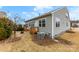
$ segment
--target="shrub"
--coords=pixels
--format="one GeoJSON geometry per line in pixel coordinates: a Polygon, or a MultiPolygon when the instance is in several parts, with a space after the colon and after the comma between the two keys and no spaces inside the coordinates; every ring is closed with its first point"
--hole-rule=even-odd
{"type": "Polygon", "coordinates": [[[12,33],[12,25],[9,21],[9,19],[5,18],[0,18],[0,40],[6,39],[6,38],[10,37],[10,36],[12,33]]]}
{"type": "Polygon", "coordinates": [[[7,36],[7,34],[4,28],[0,28],[0,40],[2,40],[6,38],[7,36]]]}
{"type": "Polygon", "coordinates": [[[18,26],[17,24],[17,31],[24,31],[24,29],[20,23],[18,26]]]}
{"type": "Polygon", "coordinates": [[[7,27],[6,29],[7,37],[5,38],[7,38],[12,34],[12,30],[11,27],[7,27]]]}

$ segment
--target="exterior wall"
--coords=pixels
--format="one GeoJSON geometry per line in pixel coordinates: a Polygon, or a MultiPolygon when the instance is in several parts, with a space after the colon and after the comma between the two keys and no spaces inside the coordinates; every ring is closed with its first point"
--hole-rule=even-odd
{"type": "Polygon", "coordinates": [[[52,37],[52,15],[49,16],[35,20],[33,20],[25,23],[28,24],[28,25],[29,29],[31,26],[29,26],[29,24],[32,24],[33,22],[34,26],[34,27],[38,27],[39,28],[39,32],[42,32],[47,34],[50,33],[52,37]],[[43,20],[41,19],[45,19],[45,22],[46,26],[44,27],[39,27],[39,20],[43,20]]]}
{"type": "MultiPolygon", "coordinates": [[[[46,33],[50,33],[53,39],[55,37],[53,36],[63,33],[61,32],[65,32],[65,31],[70,29],[70,20],[68,10],[66,8],[62,8],[64,9],[58,10],[57,11],[52,13],[52,15],[44,17],[45,18],[42,18],[30,21],[25,24],[27,24],[31,23],[32,24],[33,22],[34,26],[34,27],[38,27],[39,28],[39,32],[42,32],[48,34],[46,33]],[[43,20],[41,19],[45,19],[46,25],[45,27],[39,27],[39,20],[43,20]],[[60,27],[56,27],[56,18],[55,20],[56,17],[60,19],[60,27]],[[66,17],[66,12],[68,15],[68,17],[66,17]]],[[[30,27],[30,26],[29,25],[29,27],[30,27]]]]}
{"type": "MultiPolygon", "coordinates": [[[[47,20],[44,21],[46,22],[46,26],[44,27],[39,27],[39,32],[43,32],[47,34],[50,33],[52,37],[52,16],[48,16],[48,17],[43,18],[47,20]]],[[[41,20],[43,19],[38,19],[41,20]]]]}
{"type": "Polygon", "coordinates": [[[70,29],[70,20],[69,16],[67,17],[66,18],[66,13],[68,13],[69,14],[67,9],[65,8],[56,12],[54,12],[54,16],[53,21],[54,25],[53,23],[54,27],[53,25],[53,29],[54,35],[53,33],[54,36],[60,34],[65,31],[70,29]],[[55,20],[56,17],[60,19],[60,27],[56,27],[56,18],[55,20]]]}
{"type": "Polygon", "coordinates": [[[34,27],[35,21],[30,21],[28,22],[27,22],[24,24],[28,26],[28,28],[34,27]]]}

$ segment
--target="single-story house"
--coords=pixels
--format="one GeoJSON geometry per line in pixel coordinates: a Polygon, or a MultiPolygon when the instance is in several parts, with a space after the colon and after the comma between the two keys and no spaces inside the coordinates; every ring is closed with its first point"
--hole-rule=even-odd
{"type": "Polygon", "coordinates": [[[79,27],[79,20],[71,20],[71,27],[79,27]]]}
{"type": "Polygon", "coordinates": [[[51,34],[49,35],[53,38],[58,35],[61,34],[61,33],[66,31],[70,29],[70,20],[69,13],[67,7],[64,7],[57,9],[53,11],[46,13],[37,17],[30,19],[26,21],[25,22],[26,27],[30,28],[33,27],[38,27],[39,29],[39,33],[43,32],[43,33],[47,34],[51,34]]]}

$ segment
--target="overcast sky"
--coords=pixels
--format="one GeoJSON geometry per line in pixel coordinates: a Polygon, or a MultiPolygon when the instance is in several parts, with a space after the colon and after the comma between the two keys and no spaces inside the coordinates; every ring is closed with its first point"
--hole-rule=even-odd
{"type": "MultiPolygon", "coordinates": [[[[0,6],[0,11],[4,11],[8,13],[6,14],[11,18],[13,19],[15,16],[16,15],[17,15],[21,18],[16,22],[19,23],[24,24],[24,21],[34,17],[39,16],[40,13],[40,15],[52,10],[56,10],[55,9],[63,7],[64,6],[0,6]]],[[[79,7],[77,6],[69,6],[67,7],[69,11],[70,17],[71,20],[75,20],[79,19],[79,7]]]]}

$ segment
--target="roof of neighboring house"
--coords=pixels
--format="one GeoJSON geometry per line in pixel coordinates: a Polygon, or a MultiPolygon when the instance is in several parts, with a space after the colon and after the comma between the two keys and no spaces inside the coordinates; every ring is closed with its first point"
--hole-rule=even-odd
{"type": "Polygon", "coordinates": [[[71,20],[71,23],[79,23],[79,20],[71,20]]]}
{"type": "Polygon", "coordinates": [[[67,8],[65,7],[61,8],[59,8],[55,10],[51,11],[49,11],[49,12],[39,16],[33,18],[26,21],[24,22],[28,22],[34,20],[45,17],[51,15],[51,14],[64,8],[67,8]]]}
{"type": "Polygon", "coordinates": [[[8,15],[7,14],[7,13],[3,11],[0,11],[0,18],[8,15]]]}
{"type": "Polygon", "coordinates": [[[6,12],[2,11],[0,11],[0,14],[2,14],[6,15],[6,12]]]}

